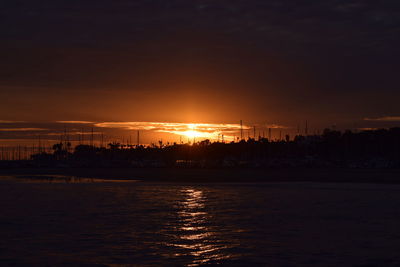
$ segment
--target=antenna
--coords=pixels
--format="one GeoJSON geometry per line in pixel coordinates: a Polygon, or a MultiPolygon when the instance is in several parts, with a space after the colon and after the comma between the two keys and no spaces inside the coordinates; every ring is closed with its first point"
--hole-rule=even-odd
{"type": "Polygon", "coordinates": [[[66,146],[68,153],[69,151],[69,145],[68,147],[69,141],[69,135],[67,131],[67,128],[66,130],[66,146]]]}
{"type": "Polygon", "coordinates": [[[64,148],[67,149],[67,129],[65,124],[64,127],[64,148]]]}
{"type": "Polygon", "coordinates": [[[94,146],[94,136],[93,127],[91,130],[91,146],[94,146]]]}
{"type": "Polygon", "coordinates": [[[137,134],[137,146],[141,145],[140,144],[140,132],[138,129],[137,134]]]}
{"type": "Polygon", "coordinates": [[[243,140],[243,127],[242,120],[240,120],[240,128],[241,140],[243,140]]]}
{"type": "Polygon", "coordinates": [[[256,138],[256,126],[253,126],[254,134],[254,141],[256,138]]]}
{"type": "Polygon", "coordinates": [[[308,133],[308,122],[306,119],[305,126],[305,134],[307,137],[308,133]]]}

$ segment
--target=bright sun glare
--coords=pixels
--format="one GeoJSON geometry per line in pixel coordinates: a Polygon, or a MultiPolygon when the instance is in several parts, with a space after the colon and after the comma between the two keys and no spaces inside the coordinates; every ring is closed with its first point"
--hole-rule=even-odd
{"type": "Polygon", "coordinates": [[[187,130],[189,131],[182,132],[182,134],[189,138],[193,138],[204,137],[203,133],[199,132],[195,130],[187,130]]]}

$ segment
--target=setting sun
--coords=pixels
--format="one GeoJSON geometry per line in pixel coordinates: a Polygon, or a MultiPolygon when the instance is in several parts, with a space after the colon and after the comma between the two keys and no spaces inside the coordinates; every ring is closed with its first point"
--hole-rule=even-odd
{"type": "MultiPolygon", "coordinates": [[[[119,130],[136,131],[140,131],[142,136],[149,138],[149,134],[153,133],[155,134],[153,138],[164,138],[164,140],[170,138],[175,141],[179,140],[179,137],[186,137],[190,139],[196,138],[197,141],[207,139],[214,141],[221,140],[231,141],[235,140],[235,136],[240,136],[241,129],[246,130],[252,129],[249,125],[218,123],[192,123],[170,122],[94,122],[93,125],[100,132],[104,132],[107,128],[111,131],[119,130]],[[170,134],[170,136],[166,136],[166,134],[170,134]]],[[[270,127],[275,128],[284,126],[268,125],[263,125],[266,128],[270,127]]],[[[63,121],[64,124],[69,122],[63,121]]],[[[259,127],[260,130],[262,126],[259,127]]]]}
{"type": "Polygon", "coordinates": [[[196,131],[197,130],[187,130],[189,131],[185,131],[181,133],[183,135],[189,138],[194,138],[205,137],[209,137],[209,134],[196,131]]]}

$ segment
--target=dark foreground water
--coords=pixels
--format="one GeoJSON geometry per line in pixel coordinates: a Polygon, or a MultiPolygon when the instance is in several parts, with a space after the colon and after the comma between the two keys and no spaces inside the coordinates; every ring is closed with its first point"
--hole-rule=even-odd
{"type": "Polygon", "coordinates": [[[392,185],[289,183],[261,184],[175,184],[93,180],[55,179],[45,179],[38,181],[4,178],[0,182],[0,265],[29,266],[94,266],[98,265],[115,266],[193,266],[209,264],[283,266],[317,265],[322,266],[398,266],[400,262],[400,186],[392,185]]]}

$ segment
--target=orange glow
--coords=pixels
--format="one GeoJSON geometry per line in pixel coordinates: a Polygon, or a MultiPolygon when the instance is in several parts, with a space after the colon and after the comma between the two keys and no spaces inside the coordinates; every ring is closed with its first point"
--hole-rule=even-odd
{"type": "MultiPolygon", "coordinates": [[[[194,138],[216,140],[224,135],[224,139],[227,141],[231,141],[234,140],[234,137],[239,135],[240,131],[240,124],[226,124],[204,123],[175,123],[153,122],[103,122],[94,124],[96,127],[105,128],[117,128],[129,130],[145,130],[157,132],[162,133],[168,133],[177,135],[184,136],[191,139],[194,138]]],[[[245,130],[250,129],[250,127],[244,125],[243,128],[245,130]]]]}
{"type": "Polygon", "coordinates": [[[209,138],[209,134],[205,133],[203,133],[193,130],[188,130],[190,131],[181,132],[180,134],[185,136],[189,138],[198,138],[200,137],[209,138]]]}

